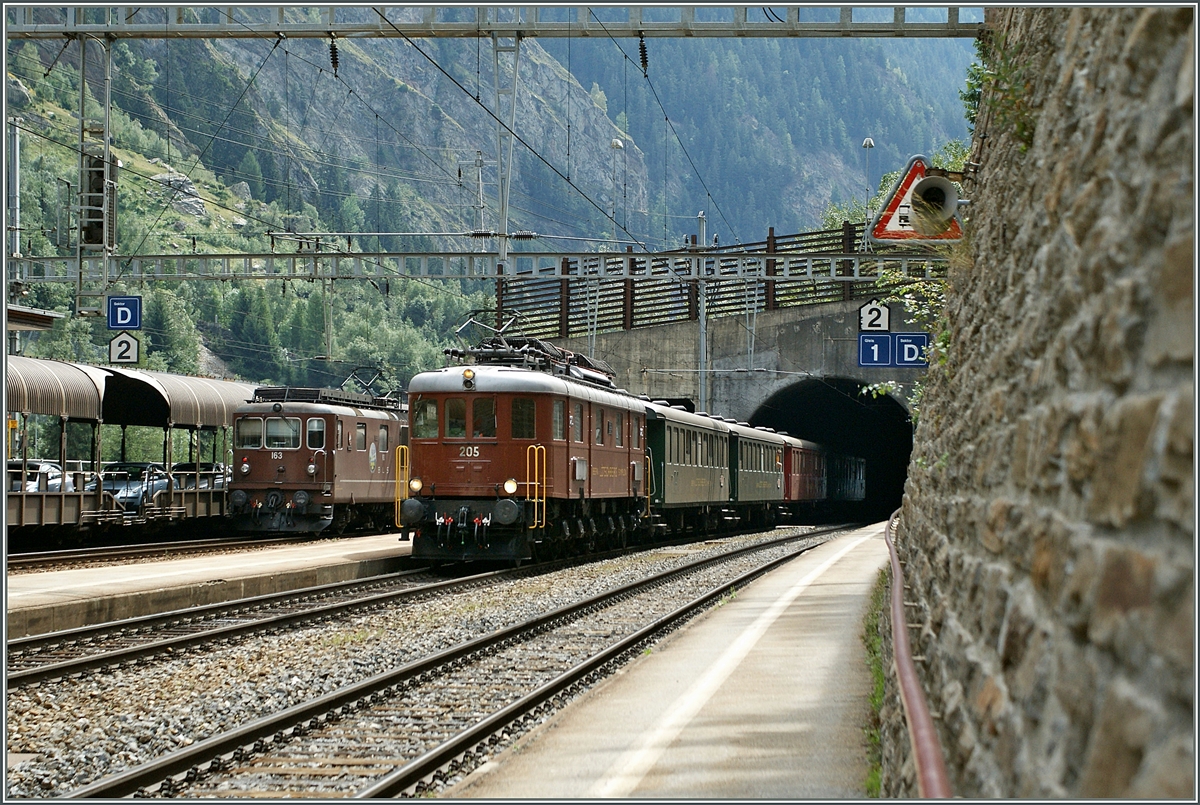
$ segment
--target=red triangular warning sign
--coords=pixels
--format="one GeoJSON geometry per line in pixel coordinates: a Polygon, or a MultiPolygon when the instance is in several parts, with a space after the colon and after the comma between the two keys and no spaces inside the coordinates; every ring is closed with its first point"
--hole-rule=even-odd
{"type": "Polygon", "coordinates": [[[942,242],[960,239],[963,233],[956,214],[950,218],[948,228],[936,234],[925,234],[917,230],[913,224],[912,196],[914,188],[921,179],[925,178],[929,166],[923,156],[918,155],[911,158],[903,174],[872,223],[869,232],[869,239],[873,242],[942,242]]]}

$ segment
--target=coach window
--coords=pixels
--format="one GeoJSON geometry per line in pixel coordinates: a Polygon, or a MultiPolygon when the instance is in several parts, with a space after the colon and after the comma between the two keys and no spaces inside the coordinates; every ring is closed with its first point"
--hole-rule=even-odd
{"type": "Polygon", "coordinates": [[[552,408],[552,438],[556,440],[566,440],[566,428],[565,401],[561,400],[554,400],[552,408]]]}
{"type": "Polygon", "coordinates": [[[324,449],[325,445],[325,430],[326,424],[324,420],[319,418],[310,418],[307,424],[307,447],[310,449],[324,449]]]}
{"type": "Polygon", "coordinates": [[[366,450],[366,424],[361,422],[356,424],[356,449],[361,450],[366,450]]]}
{"type": "Polygon", "coordinates": [[[388,450],[388,444],[389,440],[388,435],[388,429],[387,425],[379,425],[378,436],[377,442],[378,448],[381,455],[386,455],[388,450]]]}
{"type": "Polygon", "coordinates": [[[572,427],[573,435],[574,442],[584,442],[584,411],[582,403],[575,403],[574,408],[572,427]]]}
{"type": "Polygon", "coordinates": [[[682,463],[690,466],[693,462],[693,450],[694,434],[689,431],[684,433],[684,459],[682,463]]]}
{"type": "Polygon", "coordinates": [[[437,401],[428,399],[422,399],[416,403],[412,418],[412,434],[414,438],[436,438],[438,434],[437,407],[437,401]]]}
{"type": "Polygon", "coordinates": [[[263,421],[259,418],[244,418],[237,420],[235,426],[235,446],[240,449],[254,449],[262,447],[263,421]]]}
{"type": "Polygon", "coordinates": [[[536,439],[535,400],[526,398],[513,398],[512,403],[512,413],[511,422],[513,439],[536,439]]]}
{"type": "Polygon", "coordinates": [[[300,447],[301,422],[299,418],[269,417],[266,421],[266,437],[265,446],[270,449],[295,449],[300,447]]]}
{"type": "Polygon", "coordinates": [[[624,446],[624,432],[625,426],[624,413],[619,411],[616,415],[616,446],[624,446]]]}
{"type": "Polygon", "coordinates": [[[446,401],[445,409],[446,417],[445,434],[446,438],[466,438],[466,401],[461,398],[451,398],[446,401]]]}
{"type": "Polygon", "coordinates": [[[472,436],[477,437],[496,437],[496,429],[495,400],[491,398],[476,398],[473,402],[473,413],[472,436]]]}

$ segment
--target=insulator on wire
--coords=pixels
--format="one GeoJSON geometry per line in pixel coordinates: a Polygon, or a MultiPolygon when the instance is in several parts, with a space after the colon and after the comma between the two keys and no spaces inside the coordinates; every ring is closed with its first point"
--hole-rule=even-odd
{"type": "Polygon", "coordinates": [[[339,56],[335,38],[331,38],[330,49],[330,61],[335,76],[337,76],[339,65],[339,56]]]}
{"type": "Polygon", "coordinates": [[[648,76],[648,56],[644,33],[639,32],[639,49],[641,66],[644,76],[648,76]]]}

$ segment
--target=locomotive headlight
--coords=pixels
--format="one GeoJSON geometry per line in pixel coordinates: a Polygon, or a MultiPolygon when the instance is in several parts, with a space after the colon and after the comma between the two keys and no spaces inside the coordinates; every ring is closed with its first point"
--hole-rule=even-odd
{"type": "Polygon", "coordinates": [[[423,488],[423,481],[418,477],[413,477],[408,484],[409,488],[414,494],[420,492],[423,488]]]}
{"type": "Polygon", "coordinates": [[[306,472],[311,476],[315,476],[317,470],[317,466],[313,463],[309,463],[306,468],[306,472]]]}
{"type": "Polygon", "coordinates": [[[472,369],[468,368],[463,370],[462,376],[463,378],[463,387],[468,390],[474,389],[475,385],[475,373],[472,369]]]}
{"type": "Polygon", "coordinates": [[[510,478],[504,482],[503,487],[506,494],[512,495],[516,493],[518,486],[518,482],[514,479],[510,478]]]}
{"type": "Polygon", "coordinates": [[[240,471],[243,475],[250,473],[250,466],[248,462],[244,460],[240,467],[240,471]]]}

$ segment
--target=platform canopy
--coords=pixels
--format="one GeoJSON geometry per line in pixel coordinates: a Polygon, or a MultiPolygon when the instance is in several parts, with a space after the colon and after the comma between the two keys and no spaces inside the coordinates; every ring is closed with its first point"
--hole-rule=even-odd
{"type": "Polygon", "coordinates": [[[6,379],[7,407],[9,413],[50,415],[85,421],[99,421],[102,417],[102,404],[108,373],[101,368],[59,361],[35,359],[18,356],[6,356],[6,379]]]}
{"type": "Polygon", "coordinates": [[[18,356],[6,356],[7,409],[10,414],[45,414],[83,421],[100,421],[106,424],[156,427],[219,428],[231,423],[234,409],[253,398],[256,385],[245,383],[115,367],[103,367],[18,356]]]}
{"type": "Polygon", "coordinates": [[[111,367],[106,370],[110,375],[104,398],[104,423],[109,424],[140,425],[164,428],[170,427],[220,428],[231,423],[233,410],[252,398],[256,387],[252,384],[122,368],[111,367]]]}

